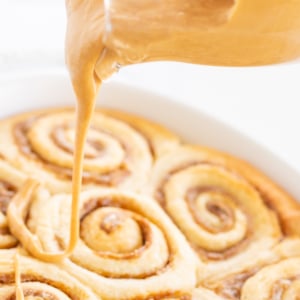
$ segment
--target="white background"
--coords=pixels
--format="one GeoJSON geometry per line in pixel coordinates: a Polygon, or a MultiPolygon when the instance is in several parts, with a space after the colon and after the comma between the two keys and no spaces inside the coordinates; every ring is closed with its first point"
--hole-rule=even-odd
{"type": "MultiPolygon", "coordinates": [[[[117,79],[170,96],[175,100],[182,101],[189,105],[194,106],[228,123],[266,146],[291,164],[300,171],[300,63],[296,63],[277,66],[253,68],[226,68],[198,66],[175,63],[155,63],[124,68],[110,80],[117,79]]],[[[11,76],[16,72],[28,73],[40,69],[64,69],[64,49],[65,17],[64,0],[0,0],[0,76],[11,76]]]]}

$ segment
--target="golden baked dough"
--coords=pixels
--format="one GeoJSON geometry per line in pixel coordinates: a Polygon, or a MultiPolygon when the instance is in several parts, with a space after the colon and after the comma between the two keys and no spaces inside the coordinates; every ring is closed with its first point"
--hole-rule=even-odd
{"type": "Polygon", "coordinates": [[[241,288],[244,282],[262,267],[277,261],[283,257],[300,256],[300,207],[298,203],[263,175],[248,164],[237,159],[207,148],[191,146],[180,147],[159,159],[155,164],[152,175],[149,193],[154,196],[174,222],[185,235],[201,261],[206,264],[198,269],[198,280],[199,284],[211,289],[228,299],[239,299],[241,288]]]}
{"type": "MultiPolygon", "coordinates": [[[[70,257],[61,260],[70,240],[71,194],[56,191],[68,191],[70,187],[70,178],[63,179],[48,168],[51,160],[51,168],[71,171],[74,134],[72,126],[73,112],[67,108],[28,113],[0,121],[0,135],[3,142],[0,146],[0,178],[3,188],[3,233],[0,237],[0,249],[14,247],[18,244],[29,252],[20,254],[21,278],[29,272],[26,266],[33,263],[34,268],[55,270],[59,267],[63,277],[81,290],[82,285],[91,290],[84,299],[165,300],[256,300],[251,291],[260,277],[269,284],[265,289],[268,300],[281,296],[283,300],[290,299],[298,290],[298,279],[289,273],[282,279],[273,275],[280,270],[288,270],[290,262],[297,266],[300,255],[300,205],[277,185],[246,162],[214,150],[198,146],[184,145],[176,135],[157,125],[138,117],[112,110],[96,111],[88,140],[85,169],[88,176],[123,170],[127,166],[127,172],[121,182],[88,182],[80,196],[80,234],[78,244],[70,257]],[[31,118],[30,125],[22,129],[25,121],[31,118]],[[53,263],[39,262],[36,258],[53,263]],[[30,179],[23,171],[33,175],[30,179]],[[82,283],[77,286],[77,279],[82,283]]],[[[26,300],[31,300],[28,289],[37,297],[40,287],[46,290],[45,299],[52,293],[59,299],[78,299],[56,285],[52,285],[52,277],[37,282],[27,282],[20,285],[26,300]]],[[[9,250],[0,250],[0,270],[4,270],[5,261],[11,273],[15,271],[11,264],[16,248],[9,250]]],[[[13,296],[16,290],[11,278],[8,284],[0,285],[0,294],[13,296]]],[[[0,281],[8,278],[4,275],[0,273],[0,281]]],[[[71,232],[76,242],[76,231],[71,232]]]]}
{"type": "MultiPolygon", "coordinates": [[[[123,114],[106,110],[104,115],[99,111],[95,112],[88,138],[86,147],[84,167],[83,182],[86,187],[95,185],[114,186],[136,190],[144,184],[155,159],[165,151],[178,143],[176,136],[156,125],[149,122],[124,113],[123,114]]],[[[61,192],[70,191],[73,160],[74,126],[74,114],[72,110],[66,109],[50,110],[31,112],[6,119],[0,122],[0,135],[1,141],[0,150],[6,157],[9,162],[28,174],[34,176],[53,192],[61,192]]]]}
{"type": "Polygon", "coordinates": [[[192,299],[195,300],[223,300],[225,299],[221,297],[216,294],[212,291],[204,288],[203,287],[199,287],[195,289],[194,290],[192,295],[192,299]]]}
{"type": "MultiPolygon", "coordinates": [[[[47,300],[51,299],[68,300],[100,300],[99,296],[95,296],[92,291],[59,267],[38,261],[32,258],[20,254],[20,258],[21,286],[26,300],[47,300]]],[[[14,274],[14,256],[17,250],[0,250],[0,300],[6,300],[15,299],[14,274]]]]}
{"type": "Polygon", "coordinates": [[[241,300],[268,300],[270,299],[295,300],[299,299],[300,291],[300,257],[283,260],[278,263],[271,266],[266,267],[260,271],[248,280],[245,284],[243,288],[242,293],[241,300]]]}
{"type": "Polygon", "coordinates": [[[26,179],[26,175],[14,168],[6,162],[4,157],[0,155],[0,249],[6,249],[11,248],[16,246],[17,241],[13,235],[11,235],[8,225],[6,216],[7,210],[9,203],[14,196],[22,186],[26,179]]]}
{"type": "Polygon", "coordinates": [[[144,118],[117,110],[105,109],[97,109],[95,111],[103,114],[107,116],[121,121],[127,124],[135,130],[141,133],[146,139],[148,143],[152,153],[156,159],[162,155],[174,149],[179,143],[179,137],[162,126],[149,121],[144,118]]]}
{"type": "MultiPolygon", "coordinates": [[[[186,242],[183,236],[155,202],[145,196],[108,189],[91,189],[82,193],[80,207],[81,226],[80,231],[80,240],[69,260],[65,261],[62,265],[66,270],[90,287],[99,295],[105,299],[147,299],[151,297],[160,297],[159,299],[186,292],[187,294],[196,284],[196,258],[186,242]]],[[[10,220],[12,231],[23,243],[24,247],[28,249],[35,256],[37,251],[33,248],[36,240],[47,253],[56,253],[68,246],[69,220],[71,199],[70,195],[62,194],[48,198],[38,190],[33,197],[31,204],[19,215],[27,216],[26,224],[29,226],[16,227],[18,219],[10,220]]]]}

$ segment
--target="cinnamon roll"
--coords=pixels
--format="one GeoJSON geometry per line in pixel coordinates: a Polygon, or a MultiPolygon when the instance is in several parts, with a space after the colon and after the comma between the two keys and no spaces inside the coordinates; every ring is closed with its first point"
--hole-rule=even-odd
{"type": "Polygon", "coordinates": [[[5,163],[5,158],[0,156],[0,249],[8,249],[16,246],[17,242],[16,238],[11,234],[9,229],[6,215],[8,206],[11,200],[21,187],[24,183],[27,177],[21,172],[14,168],[6,162],[5,163]]]}
{"type": "MultiPolygon", "coordinates": [[[[99,296],[94,295],[92,291],[69,274],[53,264],[49,264],[38,261],[32,258],[21,255],[19,259],[20,272],[21,276],[21,288],[25,298],[25,300],[73,300],[100,300],[99,296]]],[[[16,299],[15,281],[14,256],[16,251],[10,250],[0,250],[0,300],[9,300],[16,299]]]]}
{"type": "Polygon", "coordinates": [[[266,267],[261,270],[256,274],[246,281],[243,287],[242,291],[241,300],[295,300],[299,299],[300,291],[300,256],[297,258],[292,258],[284,260],[276,264],[266,267]]]}
{"type": "MultiPolygon", "coordinates": [[[[155,165],[150,180],[150,194],[155,197],[165,211],[184,234],[200,260],[205,263],[198,270],[198,281],[200,285],[210,289],[226,299],[239,299],[242,286],[247,279],[252,276],[263,266],[276,262],[281,259],[280,251],[275,249],[287,239],[294,237],[300,238],[300,208],[299,204],[263,175],[245,162],[239,160],[216,151],[200,147],[185,146],[180,147],[159,159],[155,165]]],[[[295,247],[293,254],[287,256],[300,255],[300,247],[295,247]]]]}
{"type": "MultiPolygon", "coordinates": [[[[93,289],[95,293],[105,299],[189,299],[189,293],[196,283],[196,258],[183,236],[155,202],[148,197],[128,192],[121,192],[115,189],[92,189],[82,193],[80,207],[81,226],[80,231],[80,240],[71,257],[62,264],[63,268],[82,282],[93,289]]],[[[71,197],[66,194],[59,194],[49,198],[41,190],[37,189],[29,204],[24,204],[24,208],[19,215],[9,215],[12,232],[19,238],[25,248],[34,255],[41,253],[40,245],[45,253],[56,253],[66,248],[69,238],[68,234],[71,197]],[[18,219],[23,216],[22,220],[18,219]]]]}
{"type": "MultiPolygon", "coordinates": [[[[130,115],[106,110],[105,112],[97,111],[94,115],[86,143],[83,182],[85,187],[98,185],[109,186],[114,186],[136,190],[145,184],[148,175],[154,161],[162,154],[178,144],[178,140],[176,136],[157,125],[130,115]]],[[[49,110],[32,112],[12,117],[0,122],[0,137],[2,141],[0,151],[6,156],[10,163],[26,173],[35,176],[53,192],[64,192],[70,190],[72,172],[75,116],[71,109],[63,109],[59,110],[49,110]]]]}

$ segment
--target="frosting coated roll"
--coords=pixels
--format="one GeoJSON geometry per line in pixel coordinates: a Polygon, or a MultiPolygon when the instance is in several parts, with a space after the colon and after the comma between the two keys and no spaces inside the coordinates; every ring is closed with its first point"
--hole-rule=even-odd
{"type": "MultiPolygon", "coordinates": [[[[279,252],[272,250],[288,237],[299,236],[299,228],[292,223],[300,223],[299,205],[278,187],[260,173],[246,163],[219,152],[199,147],[185,146],[173,151],[157,161],[151,179],[150,194],[154,196],[174,222],[185,235],[201,261],[206,264],[199,269],[198,276],[199,284],[207,287],[228,299],[240,299],[240,289],[247,278],[256,273],[259,269],[280,259],[279,252]]],[[[293,254],[299,256],[300,248],[293,254]]]]}
{"type": "MultiPolygon", "coordinates": [[[[25,256],[20,256],[21,287],[25,298],[25,300],[92,300],[99,300],[100,298],[96,296],[86,287],[66,272],[54,265],[47,264],[25,256]]],[[[15,273],[13,259],[16,251],[10,250],[0,250],[0,298],[3,300],[10,300],[15,299],[14,273],[15,273]]]]}
{"type": "MultiPolygon", "coordinates": [[[[83,182],[85,186],[98,185],[123,187],[135,190],[144,184],[154,160],[165,151],[177,144],[177,138],[167,131],[156,125],[129,115],[106,111],[102,113],[97,111],[94,115],[86,143],[83,182]],[[135,123],[135,127],[131,127],[131,123],[135,123]]],[[[75,133],[74,129],[75,117],[71,109],[51,110],[34,112],[21,115],[4,120],[0,124],[0,138],[6,142],[1,143],[0,148],[10,162],[28,174],[37,176],[44,184],[54,192],[70,191],[71,182],[75,133]]]]}
{"type": "Polygon", "coordinates": [[[0,249],[6,249],[11,248],[17,245],[17,240],[10,232],[7,219],[7,214],[6,216],[8,206],[11,200],[21,187],[24,183],[27,177],[21,172],[14,168],[6,162],[5,163],[5,158],[0,156],[0,249]]]}
{"type": "MultiPolygon", "coordinates": [[[[193,253],[183,236],[155,202],[151,199],[145,196],[108,189],[93,189],[82,193],[81,198],[80,211],[81,225],[79,242],[71,257],[63,263],[65,269],[85,284],[91,287],[99,295],[105,299],[153,299],[189,299],[188,293],[196,284],[196,267],[197,261],[193,253]]],[[[37,239],[47,253],[56,253],[62,250],[67,246],[71,197],[63,194],[48,198],[37,192],[27,211],[26,227],[14,234],[28,242],[28,229],[32,238],[37,239]]],[[[27,243],[26,247],[31,251],[31,246],[27,243]]]]}

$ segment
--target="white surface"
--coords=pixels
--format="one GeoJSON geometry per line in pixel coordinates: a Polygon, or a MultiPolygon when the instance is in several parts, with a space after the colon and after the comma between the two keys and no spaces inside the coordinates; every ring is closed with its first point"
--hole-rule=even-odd
{"type": "MultiPolygon", "coordinates": [[[[300,141],[299,137],[300,121],[299,113],[300,97],[300,64],[258,68],[220,68],[188,65],[172,63],[157,63],[130,67],[122,69],[112,80],[117,79],[124,81],[136,86],[141,86],[170,96],[191,106],[196,107],[232,125],[279,154],[282,158],[300,170],[300,141]]],[[[54,68],[63,68],[65,16],[64,0],[0,0],[0,74],[6,77],[17,71],[27,73],[37,69],[54,68]]]]}
{"type": "MultiPolygon", "coordinates": [[[[300,199],[300,173],[295,171],[272,153],[238,132],[206,115],[200,112],[192,109],[185,105],[176,103],[169,99],[155,95],[144,90],[140,90],[123,85],[114,82],[106,84],[98,98],[98,104],[129,111],[134,113],[156,121],[175,131],[187,141],[203,144],[212,147],[223,150],[243,158],[252,163],[262,170],[298,199],[300,199]]],[[[14,113],[37,108],[44,108],[71,105],[74,101],[74,97],[71,86],[68,80],[67,76],[54,74],[49,76],[39,73],[31,77],[15,79],[0,82],[0,93],[7,101],[6,106],[1,101],[0,118],[14,113]],[[35,81],[35,86],[30,83],[35,81]]]]}
{"type": "Polygon", "coordinates": [[[224,68],[161,63],[156,65],[140,66],[124,69],[115,77],[129,83],[148,88],[179,100],[189,105],[200,109],[238,129],[274,151],[300,171],[300,64],[255,68],[224,68]]]}
{"type": "Polygon", "coordinates": [[[63,64],[64,60],[63,56],[63,52],[66,19],[65,14],[64,0],[0,0],[0,71],[5,72],[10,72],[16,70],[26,70],[29,68],[42,68],[50,66],[58,66],[63,64]]]}

